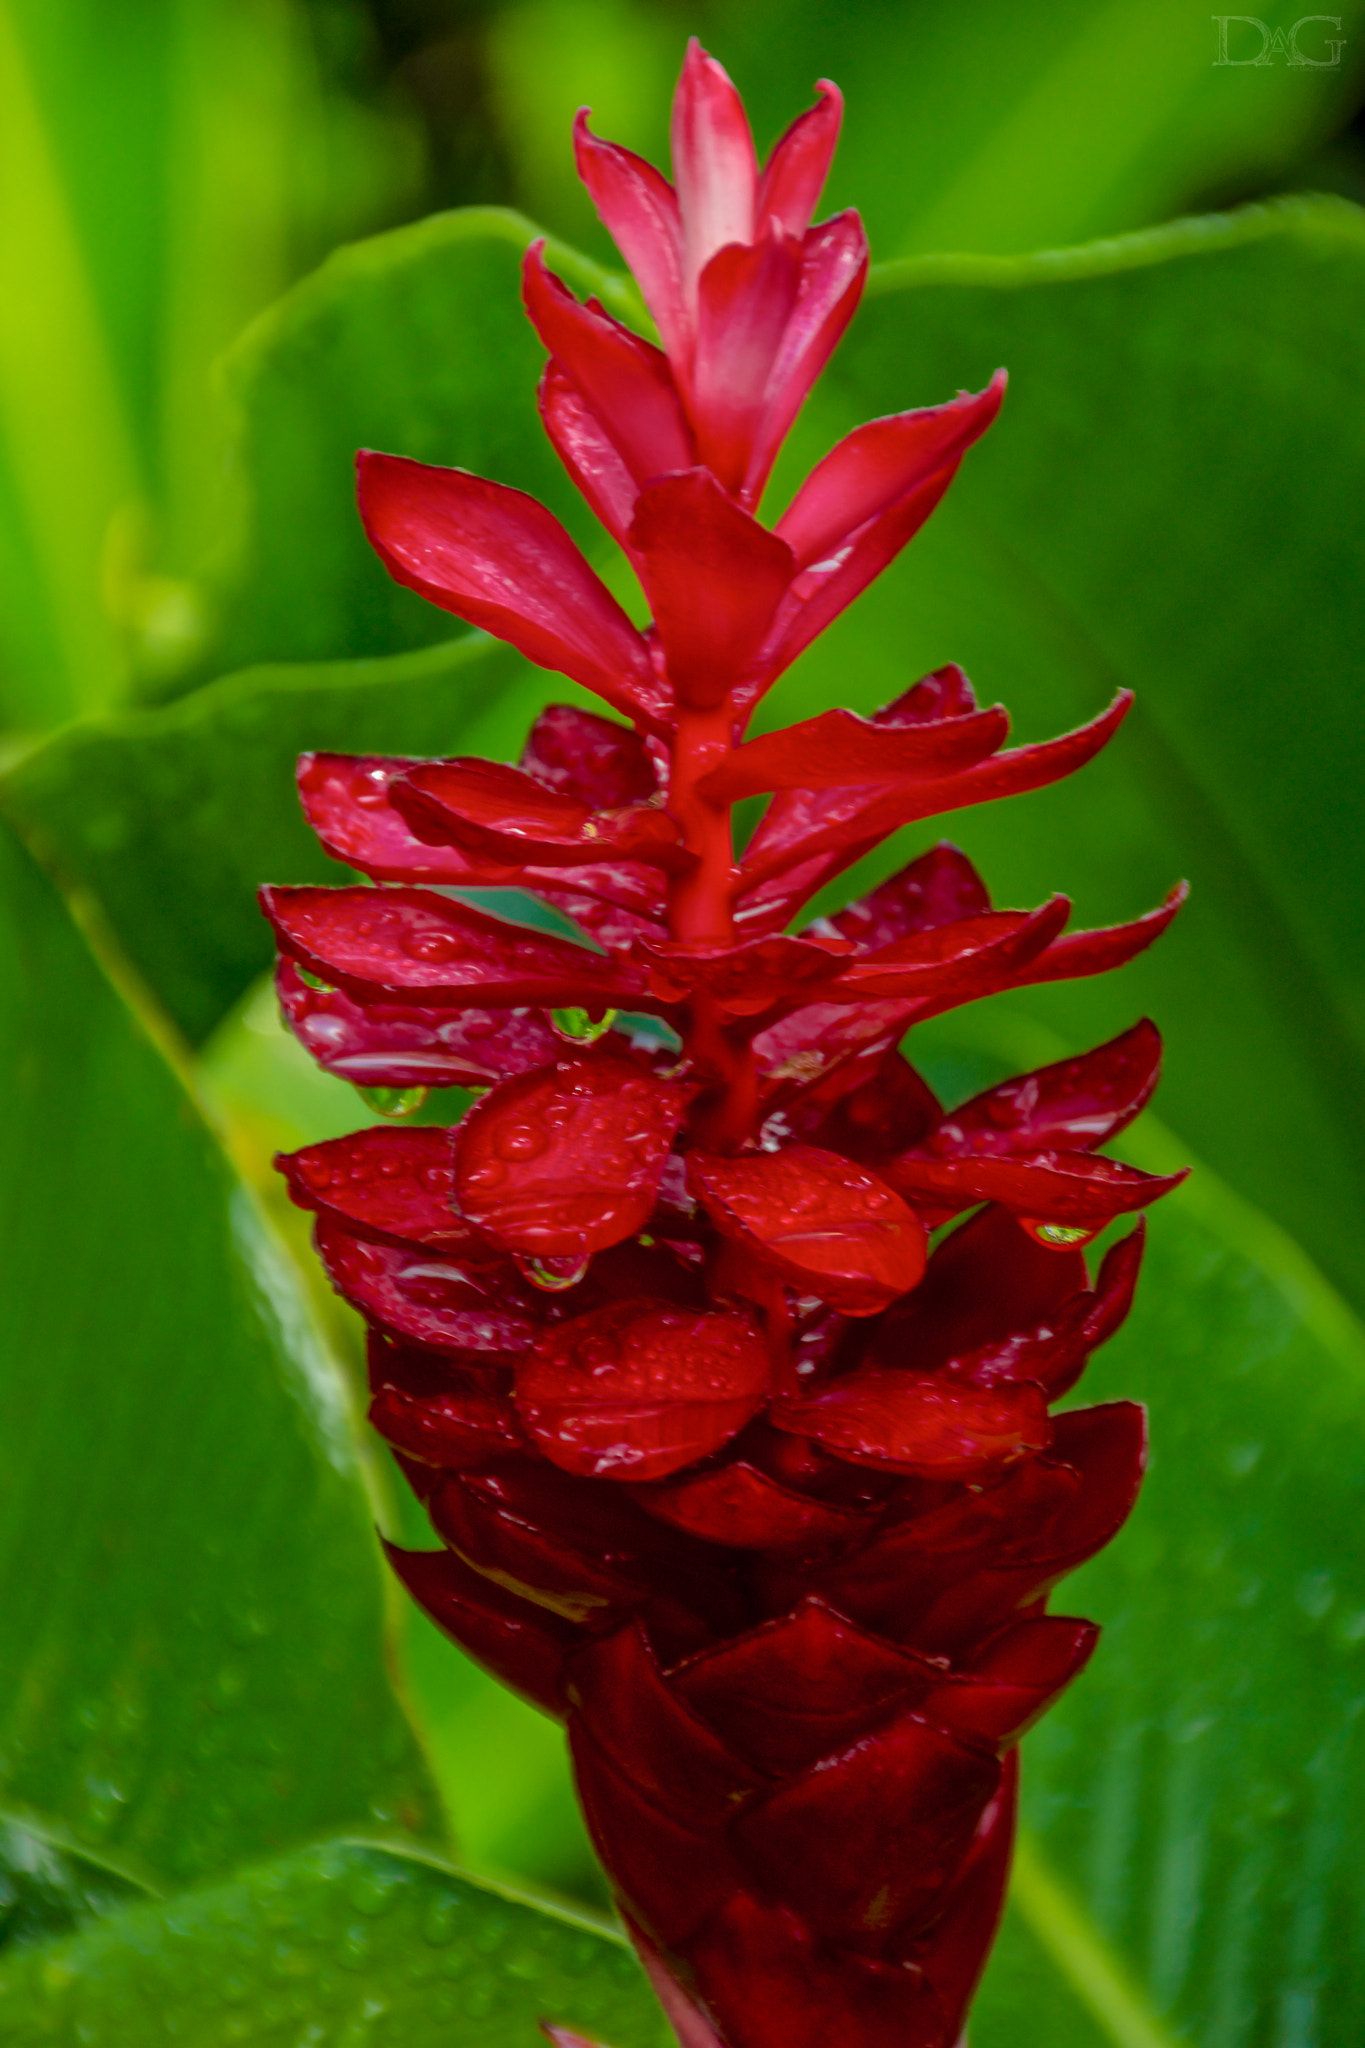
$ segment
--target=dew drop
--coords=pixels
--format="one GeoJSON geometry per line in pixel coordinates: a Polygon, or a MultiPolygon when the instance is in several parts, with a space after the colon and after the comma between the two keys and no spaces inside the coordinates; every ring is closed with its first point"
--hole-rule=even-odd
{"type": "Polygon", "coordinates": [[[367,1107],[388,1120],[400,1121],[414,1117],[424,1104],[430,1091],[421,1086],[401,1088],[357,1085],[356,1092],[367,1107]]]}
{"type": "Polygon", "coordinates": [[[494,1148],[500,1158],[509,1161],[533,1160],[545,1150],[548,1140],[548,1133],[541,1121],[528,1119],[500,1124],[494,1133],[494,1148]]]}
{"type": "Polygon", "coordinates": [[[571,1006],[549,1011],[551,1025],[560,1036],[578,1043],[591,1043],[602,1037],[614,1025],[618,1012],[608,1008],[599,1020],[594,1020],[585,1008],[571,1006]]]}
{"type": "Polygon", "coordinates": [[[1024,1228],[1041,1244],[1053,1248],[1070,1248],[1086,1244],[1098,1233],[1094,1230],[1050,1222],[1037,1222],[1030,1219],[1022,1219],[1024,1228]]]}

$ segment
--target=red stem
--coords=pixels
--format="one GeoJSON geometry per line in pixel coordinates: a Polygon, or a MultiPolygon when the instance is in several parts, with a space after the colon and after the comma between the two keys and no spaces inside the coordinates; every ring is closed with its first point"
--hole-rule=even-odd
{"type": "MultiPolygon", "coordinates": [[[[696,785],[732,751],[733,709],[728,698],[711,710],[680,707],[672,755],[669,808],[682,829],[684,844],[698,857],[694,869],[670,880],[668,906],[670,936],[676,942],[695,947],[733,946],[736,934],[731,908],[733,845],[730,803],[702,796],[696,785]]],[[[699,1103],[693,1126],[702,1142],[712,1149],[734,1150],[752,1133],[757,1105],[756,1070],[748,1035],[737,1036],[712,998],[700,993],[690,1002],[684,1033],[684,1051],[703,1074],[713,1075],[717,1087],[699,1103]]]]}

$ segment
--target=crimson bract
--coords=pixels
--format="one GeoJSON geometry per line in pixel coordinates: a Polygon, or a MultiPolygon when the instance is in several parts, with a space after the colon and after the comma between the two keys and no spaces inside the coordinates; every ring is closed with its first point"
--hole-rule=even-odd
{"type": "Polygon", "coordinates": [[[800,923],[808,900],[900,826],[1047,784],[1088,762],[1123,720],[1126,694],[1078,732],[1020,749],[956,666],[923,678],[869,719],[840,710],[746,739],[764,691],[914,536],[1001,405],[1003,375],[982,392],[861,426],[824,457],[771,526],[756,511],[782,439],[859,300],[868,254],[856,214],[811,225],[840,124],[840,95],[827,83],[760,170],[735,88],[694,42],[673,107],[675,183],[578,123],[579,170],[641,289],[663,347],[565,290],[534,245],[525,259],[525,305],[550,355],[538,395],[545,431],[641,582],[654,622],[637,629],[548,510],[505,485],[379,453],[360,456],[360,505],[371,539],[396,579],[598,695],[613,716],[554,704],[535,721],[519,763],[306,755],[299,774],[305,811],[327,850],[379,886],[267,888],[285,1016],[323,1067],[373,1089],[461,1085],[486,1091],[455,1128],[372,1128],[281,1161],[335,1285],[369,1320],[374,1419],[429,1511],[440,1549],[390,1553],[399,1576],[444,1629],[516,1690],[566,1721],[588,1823],[645,1963],[689,2048],[952,2048],[994,1932],[1009,1866],[1019,1736],[1087,1661],[1095,1628],[1046,1612],[1054,1585],[1113,1536],[1132,1506],[1144,1461],[1143,1413],[1130,1403],[1052,1411],[1129,1309],[1141,1252],[1141,1225],[1088,1270],[1084,1244],[1173,1185],[1101,1154],[1150,1096],[1161,1047],[1151,1024],[946,1110],[898,1048],[915,1023],[992,992],[1101,972],[1133,958],[1170,922],[1181,895],[1127,926],[1071,933],[1066,899],[999,910],[963,853],[941,841],[838,915],[800,923]],[[564,915],[581,939],[510,922],[460,893],[514,886],[564,915]],[[731,807],[756,796],[768,806],[737,859],[731,807]]]}

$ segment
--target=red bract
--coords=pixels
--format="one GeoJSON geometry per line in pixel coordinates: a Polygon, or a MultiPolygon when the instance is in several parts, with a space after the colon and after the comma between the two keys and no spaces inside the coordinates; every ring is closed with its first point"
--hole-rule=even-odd
{"type": "Polygon", "coordinates": [[[631,560],[654,616],[639,630],[544,508],[497,483],[380,454],[362,457],[361,514],[395,577],[597,693],[617,718],[551,705],[516,763],[306,755],[299,789],[324,846],[373,885],[267,890],[287,1021],[326,1068],[387,1090],[460,1084],[489,1091],[452,1129],[369,1130],[281,1161],[336,1287],[369,1319],[372,1416],[429,1509],[441,1549],[390,1556],[438,1624],[519,1692],[567,1721],[585,1813],[642,1957],[686,2048],[953,2048],[1001,1908],[1014,1821],[1018,1738],[1089,1657],[1094,1628],[1044,1611],[1055,1584],[1111,1538],[1133,1504],[1144,1461],[1143,1414],[1129,1403],[1052,1412],[1132,1302],[1143,1227],[1110,1245],[1093,1280],[1080,1247],[1175,1185],[1099,1154],[1149,1098],[1161,1049],[1151,1024],[946,1109],[898,1047],[915,1022],[990,993],[1102,971],[1140,953],[1176,914],[1183,891],[1132,924],[1071,934],[1067,899],[998,910],[965,855],[941,841],[839,912],[789,930],[813,895],[901,826],[1047,784],[1085,764],[1118,730],[1127,693],[1074,734],[1009,750],[1005,712],[980,708],[961,669],[942,667],[867,719],[839,709],[749,740],[747,718],[773,680],[911,538],[1000,407],[1004,384],[858,428],[822,461],[772,527],[755,512],[781,438],[858,299],[867,255],[856,215],[811,225],[840,120],[831,86],[759,169],[741,104],[724,72],[693,44],[674,108],[676,183],[578,125],[579,167],[655,318],[662,349],[568,291],[530,250],[525,302],[549,353],[540,410],[568,472],[631,560]],[[514,885],[570,919],[582,937],[551,936],[460,897],[514,885]],[[739,860],[731,806],[771,799],[739,860]]]}

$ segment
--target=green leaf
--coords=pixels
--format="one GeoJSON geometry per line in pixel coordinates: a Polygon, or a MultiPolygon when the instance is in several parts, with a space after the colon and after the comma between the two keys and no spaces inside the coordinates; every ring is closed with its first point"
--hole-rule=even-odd
{"type": "Polygon", "coordinates": [[[105,1863],[9,1815],[0,1813],[0,1952],[63,1936],[88,1921],[104,1916],[147,1897],[147,1887],[105,1863]]]}
{"type": "Polygon", "coordinates": [[[436,1834],[435,1800],[413,1737],[385,1675],[384,1586],[341,1382],[310,1321],[289,1266],[176,1074],[103,975],[49,884],[6,830],[0,829],[0,1062],[9,1090],[0,1136],[0,1402],[6,1421],[0,1440],[0,1799],[16,1816],[161,1888],[291,1846],[327,1830],[384,1827],[436,1834]]]}
{"type": "MultiPolygon", "coordinates": [[[[1053,1606],[1102,1621],[1105,1631],[1092,1665],[1025,1743],[1025,1843],[1008,1922],[972,2022],[975,2048],[1171,2048],[1180,2041],[1234,2048],[1274,2041],[1349,2048],[1365,2030],[1364,1880],[1357,1848],[1365,1822],[1365,1561],[1358,1538],[1365,1499],[1365,1332],[1293,1242],[1203,1168],[1151,1215],[1149,1252],[1130,1323],[1093,1361],[1076,1399],[1142,1398],[1151,1409],[1152,1467],[1131,1522],[1108,1551],[1063,1584],[1053,1606]]],[[[952,1098],[979,1080],[1055,1054],[1058,1046],[1020,1017],[928,1027],[925,1062],[952,1098]]],[[[1189,1154],[1147,1118],[1122,1140],[1123,1154],[1160,1171],[1189,1154]]]]}
{"type": "Polygon", "coordinates": [[[1365,581],[1365,416],[1352,399],[1365,306],[1365,213],[1334,201],[1291,202],[1050,257],[930,261],[887,268],[810,408],[783,471],[789,484],[833,437],[870,415],[945,398],[1008,364],[1012,383],[1004,414],[908,553],[780,686],[764,715],[773,723],[853,695],[867,709],[941,661],[960,659],[986,700],[1004,697],[1029,739],[1092,717],[1121,683],[1138,690],[1138,707],[1100,762],[1053,791],[953,818],[946,827],[981,863],[998,901],[1031,903],[1065,887],[1086,922],[1108,923],[1151,905],[1183,874],[1195,892],[1175,931],[1125,975],[1029,995],[1026,1005],[1080,1044],[1150,1011],[1169,1038],[1163,1110],[1215,1166],[1304,1241],[1359,1304],[1365,1204],[1365,898],[1360,889],[1365,736],[1356,705],[1357,596],[1365,581]]]}
{"type": "MultiPolygon", "coordinates": [[[[226,389],[240,421],[239,465],[246,482],[248,528],[220,654],[223,664],[387,654],[449,636],[449,616],[392,582],[370,547],[354,510],[354,455],[361,446],[469,469],[527,491],[551,507],[583,544],[602,548],[603,539],[548,443],[535,412],[535,393],[545,354],[520,305],[520,261],[537,229],[513,212],[489,208],[440,215],[338,252],[251,327],[226,361],[226,389]]],[[[548,259],[579,293],[597,293],[618,315],[635,303],[622,280],[561,245],[551,245],[548,259]]]]}
{"type": "Polygon", "coordinates": [[[379,662],[260,669],[226,679],[162,710],[124,713],[74,728],[26,756],[4,781],[0,794],[56,869],[99,898],[129,958],[188,1037],[201,1040],[272,957],[270,933],[255,904],[262,881],[338,881],[346,874],[324,854],[302,816],[294,784],[295,757],[307,748],[423,754],[467,750],[514,756],[545,693],[548,677],[481,634],[460,641],[379,662]]]}
{"type": "Polygon", "coordinates": [[[132,1908],[116,1918],[0,1968],[0,2036],[7,2041],[76,2048],[155,2048],[158,2044],[191,2041],[206,2048],[297,2048],[301,2042],[336,2048],[446,2048],[455,2041],[487,2048],[534,2048],[540,2018],[571,2025],[621,2048],[661,2048],[667,2034],[659,2008],[623,1938],[600,1923],[476,1881],[434,1861],[361,1841],[335,1840],[167,1904],[132,1908]]]}

